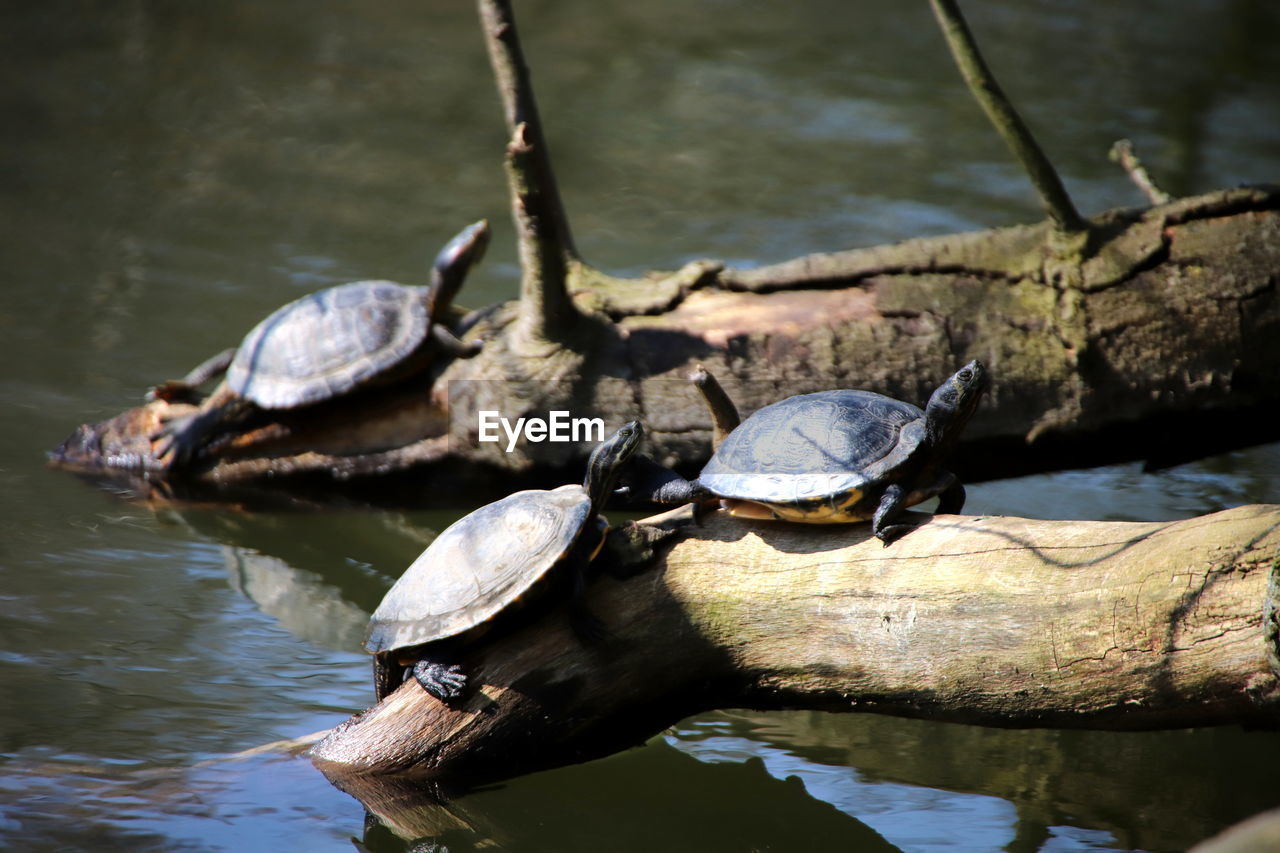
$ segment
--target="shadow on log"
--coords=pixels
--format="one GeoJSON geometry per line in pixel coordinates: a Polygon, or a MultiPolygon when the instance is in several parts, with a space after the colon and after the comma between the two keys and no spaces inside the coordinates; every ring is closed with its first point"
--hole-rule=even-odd
{"type": "Polygon", "coordinates": [[[742,522],[717,513],[702,527],[679,526],[674,543],[657,565],[626,580],[602,577],[589,590],[588,604],[613,632],[608,644],[587,648],[574,637],[563,609],[478,649],[464,662],[478,689],[456,710],[438,703],[412,682],[334,730],[309,753],[328,775],[403,774],[430,781],[451,795],[479,783],[601,756],[640,742],[686,715],[717,707],[780,708],[861,711],[1006,727],[1046,726],[1128,730],[1238,723],[1274,726],[1280,719],[1279,508],[1254,506],[1168,523],[1052,522],[1003,517],[934,516],[888,549],[870,537],[867,525],[813,526],[742,522]]]}

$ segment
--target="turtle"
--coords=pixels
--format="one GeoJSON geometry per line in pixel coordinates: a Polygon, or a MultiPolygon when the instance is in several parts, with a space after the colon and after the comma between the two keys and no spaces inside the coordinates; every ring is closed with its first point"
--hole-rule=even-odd
{"type": "Polygon", "coordinates": [[[428,693],[449,705],[462,696],[468,679],[457,661],[461,651],[536,587],[545,592],[555,578],[572,580],[574,627],[585,640],[598,639],[601,631],[580,603],[589,564],[602,547],[609,522],[599,513],[620,471],[636,451],[644,435],[641,423],[631,420],[595,448],[589,459],[584,482],[551,489],[519,491],[471,512],[445,529],[391,587],[371,617],[365,647],[373,656],[375,696],[380,701],[401,685],[410,673],[428,693]]]}
{"type": "Polygon", "coordinates": [[[871,520],[874,535],[887,545],[911,529],[911,524],[895,523],[905,509],[938,495],[937,513],[958,513],[965,503],[964,486],[942,466],[989,384],[989,372],[979,360],[972,360],[935,389],[924,410],[903,401],[865,390],[832,390],[790,397],[760,409],[739,424],[736,409],[709,374],[694,378],[712,413],[719,445],[696,479],[690,481],[642,457],[636,462],[645,472],[634,491],[659,503],[703,502],[717,497],[732,516],[812,523],[841,523],[871,520]]]}
{"type": "Polygon", "coordinates": [[[447,327],[452,301],[471,266],[483,256],[491,232],[483,219],[465,228],[436,255],[430,286],[408,286],[381,280],[351,282],[315,292],[281,307],[258,324],[237,347],[216,355],[191,371],[184,379],[166,382],[154,388],[149,396],[174,401],[199,401],[195,387],[225,372],[224,381],[200,403],[196,413],[168,419],[154,435],[156,458],[173,471],[191,465],[220,437],[260,410],[292,410],[328,401],[360,389],[391,382],[425,370],[441,353],[467,359],[479,352],[480,342],[463,343],[447,327]]]}

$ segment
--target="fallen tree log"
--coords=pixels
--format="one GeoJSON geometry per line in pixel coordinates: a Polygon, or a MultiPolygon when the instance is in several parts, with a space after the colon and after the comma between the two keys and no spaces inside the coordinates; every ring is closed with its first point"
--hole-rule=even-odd
{"type": "Polygon", "coordinates": [[[701,527],[680,526],[660,563],[627,579],[601,578],[589,590],[588,603],[613,635],[603,646],[585,646],[574,637],[563,609],[473,650],[463,661],[478,689],[457,709],[436,702],[413,681],[332,731],[309,755],[329,775],[407,773],[448,790],[597,757],[638,742],[687,715],[716,707],[793,708],[872,712],[995,726],[1148,729],[1234,723],[1273,725],[1280,721],[1280,507],[1253,506],[1167,523],[1055,522],[1003,517],[935,516],[887,549],[870,536],[868,525],[814,526],[744,522],[716,513],[701,527]]]}
{"type": "MultiPolygon", "coordinates": [[[[561,410],[618,423],[635,417],[645,421],[654,455],[692,466],[706,460],[710,421],[684,377],[694,363],[706,363],[746,413],[791,394],[840,387],[863,388],[918,403],[957,365],[978,357],[992,367],[993,387],[964,435],[966,444],[998,451],[999,469],[982,464],[986,477],[1179,452],[1189,457],[1215,450],[1214,434],[1257,441],[1276,437],[1278,421],[1243,414],[1273,404],[1280,385],[1280,312],[1274,273],[1280,266],[1280,189],[1257,188],[1221,192],[1142,211],[1119,212],[1095,220],[1108,238],[1097,255],[1064,273],[1051,271],[1044,225],[910,241],[899,245],[815,256],[756,270],[723,269],[644,282],[573,277],[574,301],[581,309],[565,342],[531,344],[518,334],[519,301],[492,307],[466,335],[488,341],[478,357],[450,363],[430,384],[392,390],[357,405],[344,400],[243,436],[190,478],[214,486],[307,478],[357,482],[404,474],[419,487],[467,478],[479,487],[578,471],[591,444],[520,443],[508,454],[504,442],[478,442],[478,412],[487,409],[514,420],[561,410]],[[1208,430],[1194,413],[1234,413],[1232,431],[1208,430]]],[[[189,411],[185,404],[157,401],[77,430],[54,453],[55,462],[74,468],[162,471],[149,438],[164,417],[189,411]]],[[[963,446],[955,463],[963,477],[978,468],[965,469],[963,446]]]]}
{"type": "MultiPolygon", "coordinates": [[[[991,452],[980,466],[955,465],[965,479],[1140,458],[1194,458],[1226,447],[1280,437],[1280,421],[1251,415],[1275,404],[1280,386],[1280,315],[1275,278],[1280,265],[1280,187],[1237,188],[1082,220],[1071,205],[1047,162],[1008,103],[992,104],[994,78],[982,67],[972,88],[1027,168],[1052,217],[1045,223],[814,255],[756,269],[732,269],[710,259],[635,280],[616,279],[589,266],[578,254],[559,194],[509,0],[477,0],[509,136],[505,159],[522,266],[520,298],[485,310],[460,332],[486,342],[483,351],[411,386],[289,413],[240,436],[181,479],[217,489],[252,483],[366,482],[385,495],[388,475],[405,474],[418,495],[436,490],[455,498],[460,481],[489,499],[515,483],[577,478],[590,444],[521,443],[513,450],[478,440],[480,410],[492,410],[511,420],[563,411],[616,423],[638,418],[646,423],[654,455],[694,467],[707,458],[707,418],[682,379],[696,361],[708,365],[746,414],[790,394],[844,387],[864,388],[917,403],[958,366],[976,357],[991,366],[994,384],[965,437],[991,452]],[[1231,411],[1232,430],[1206,430],[1203,411],[1231,411]]],[[[190,413],[183,405],[159,401],[78,429],[51,454],[57,463],[79,469],[169,474],[150,441],[163,418],[190,413]]],[[[967,79],[982,63],[952,1],[934,5],[967,79]]]]}

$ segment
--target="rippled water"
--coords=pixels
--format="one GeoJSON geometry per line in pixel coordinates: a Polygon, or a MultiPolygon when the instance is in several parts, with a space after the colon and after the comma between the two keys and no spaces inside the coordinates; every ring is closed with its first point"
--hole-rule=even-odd
{"type": "MultiPolygon", "coordinates": [[[[43,453],[79,423],[112,414],[239,337],[267,311],[318,286],[370,276],[419,281],[434,250],[463,224],[485,215],[497,226],[492,252],[462,297],[474,305],[511,295],[517,275],[501,171],[502,128],[472,10],[467,4],[153,3],[6,4],[0,205],[7,265],[0,310],[0,841],[30,850],[344,850],[366,834],[360,804],[329,786],[306,762],[273,754],[223,762],[225,755],[331,726],[371,702],[368,662],[358,646],[367,612],[452,512],[246,513],[230,507],[152,510],[43,468],[43,453]]],[[[758,264],[816,251],[1035,219],[1036,202],[957,82],[925,8],[891,3],[654,3],[607,8],[576,2],[523,2],[518,9],[574,231],[588,258],[622,274],[707,256],[758,264]]],[[[526,777],[465,799],[504,850],[724,850],[1179,849],[1280,799],[1274,776],[1280,736],[1231,728],[1139,734],[995,730],[857,715],[724,712],[688,720],[645,746],[598,762],[526,777]]],[[[971,3],[971,19],[994,64],[1087,212],[1140,200],[1104,155],[1113,138],[1129,135],[1170,190],[1184,193],[1280,175],[1280,60],[1275,9],[1265,2],[1189,3],[1155,11],[1134,4],[971,3]]],[[[1280,502],[1280,447],[1272,444],[1149,474],[1132,465],[973,485],[968,511],[1052,518],[1173,519],[1250,502],[1280,502]]],[[[371,849],[400,849],[383,829],[366,835],[371,849]]]]}

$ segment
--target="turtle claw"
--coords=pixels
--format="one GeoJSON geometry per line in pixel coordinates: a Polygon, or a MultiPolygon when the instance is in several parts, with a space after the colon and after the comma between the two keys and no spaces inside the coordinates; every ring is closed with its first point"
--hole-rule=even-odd
{"type": "Polygon", "coordinates": [[[467,682],[467,677],[459,665],[448,665],[426,660],[419,660],[411,668],[414,677],[429,694],[447,704],[453,704],[462,694],[467,682]]]}
{"type": "Polygon", "coordinates": [[[880,539],[884,546],[888,546],[911,530],[914,526],[907,524],[895,524],[886,526],[875,532],[876,538],[880,539]]]}
{"type": "Polygon", "coordinates": [[[153,456],[166,468],[173,468],[187,465],[194,459],[197,449],[189,437],[193,416],[188,415],[170,419],[163,422],[160,427],[148,436],[153,445],[153,456]]]}
{"type": "Polygon", "coordinates": [[[189,467],[207,454],[210,445],[220,432],[228,429],[228,424],[234,424],[238,418],[243,416],[244,407],[237,399],[217,405],[203,407],[193,413],[162,418],[159,428],[147,436],[153,444],[153,455],[168,471],[189,467]]]}

